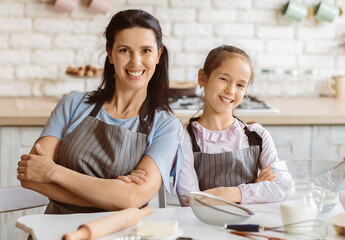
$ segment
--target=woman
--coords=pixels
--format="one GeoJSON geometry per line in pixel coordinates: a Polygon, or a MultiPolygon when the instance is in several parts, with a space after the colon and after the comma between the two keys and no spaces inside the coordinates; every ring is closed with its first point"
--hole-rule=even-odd
{"type": "Polygon", "coordinates": [[[158,20],[143,10],[126,10],[118,13],[113,16],[105,31],[107,57],[105,62],[103,80],[98,90],[90,93],[72,92],[62,99],[52,113],[41,135],[29,154],[22,155],[17,167],[18,177],[23,187],[37,191],[51,199],[44,213],[59,214],[116,210],[131,207],[141,207],[151,200],[163,182],[169,193],[169,172],[179,173],[182,164],[180,155],[182,152],[180,144],[182,128],[181,122],[168,114],[170,110],[167,99],[168,79],[168,52],[162,41],[162,33],[158,20]],[[134,184],[139,180],[131,170],[140,168],[148,179],[142,184],[134,184]],[[117,178],[117,176],[127,176],[133,180],[131,184],[117,178]]]}

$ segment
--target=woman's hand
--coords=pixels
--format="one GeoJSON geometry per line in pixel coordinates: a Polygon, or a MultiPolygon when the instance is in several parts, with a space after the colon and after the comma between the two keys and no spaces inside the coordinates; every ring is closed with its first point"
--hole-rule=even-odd
{"type": "Polygon", "coordinates": [[[148,180],[148,179],[145,175],[145,171],[138,169],[134,169],[136,170],[132,170],[127,176],[119,176],[115,179],[121,180],[127,183],[131,183],[131,182],[135,183],[139,185],[142,184],[148,180]]]}
{"type": "Polygon", "coordinates": [[[41,147],[39,143],[36,143],[34,147],[37,154],[25,154],[21,156],[21,160],[18,163],[17,174],[18,172],[17,179],[23,181],[44,182],[50,182],[51,176],[56,166],[55,162],[50,158],[49,158],[41,147]]]}
{"type": "Polygon", "coordinates": [[[275,175],[273,171],[270,166],[266,166],[268,167],[263,168],[258,177],[255,181],[255,183],[261,182],[264,181],[275,181],[277,180],[275,175]]]}

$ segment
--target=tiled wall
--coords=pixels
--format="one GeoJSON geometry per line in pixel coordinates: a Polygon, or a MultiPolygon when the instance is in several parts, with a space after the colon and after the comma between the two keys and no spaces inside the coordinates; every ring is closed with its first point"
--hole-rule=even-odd
{"type": "MultiPolygon", "coordinates": [[[[99,78],[73,78],[64,74],[67,66],[78,66],[88,64],[98,67],[102,67],[105,56],[102,33],[112,14],[120,10],[130,8],[141,8],[151,13],[160,20],[171,57],[171,80],[180,81],[195,81],[197,70],[201,67],[207,53],[212,48],[221,44],[233,44],[246,50],[252,57],[258,71],[264,68],[275,69],[281,74],[270,76],[271,80],[258,76],[256,85],[250,91],[256,95],[304,95],[299,89],[309,89],[309,95],[315,95],[321,89],[316,85],[303,73],[317,70],[317,79],[329,80],[332,75],[345,74],[345,47],[338,46],[345,41],[345,16],[340,16],[330,23],[312,19],[299,22],[293,22],[282,17],[281,10],[287,0],[139,0],[112,0],[112,9],[105,15],[92,13],[87,9],[88,0],[80,0],[77,8],[70,14],[57,12],[52,7],[54,0],[0,0],[0,96],[59,96],[72,90],[84,91],[94,89],[99,83],[99,78]],[[293,82],[294,77],[287,77],[283,74],[285,70],[297,70],[304,75],[293,82]],[[291,89],[284,93],[283,83],[288,84],[291,89]]],[[[345,9],[345,0],[324,0],[345,9]]],[[[305,0],[305,6],[314,6],[320,1],[314,0],[305,0]]]]}

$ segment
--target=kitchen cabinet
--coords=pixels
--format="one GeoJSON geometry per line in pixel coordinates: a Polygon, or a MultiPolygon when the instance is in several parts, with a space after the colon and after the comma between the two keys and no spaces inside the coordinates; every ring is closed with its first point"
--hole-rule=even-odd
{"type": "MultiPolygon", "coordinates": [[[[16,177],[17,163],[21,154],[29,152],[33,144],[40,134],[42,127],[0,127],[0,186],[2,187],[15,186],[20,184],[16,177]]],[[[27,239],[27,234],[15,227],[15,222],[18,217],[30,214],[43,214],[45,207],[36,208],[0,214],[0,240],[15,239],[27,239]]]]}
{"type": "Polygon", "coordinates": [[[264,126],[270,133],[274,141],[280,159],[283,160],[310,158],[311,146],[311,140],[312,126],[264,126]]]}
{"type": "Polygon", "coordinates": [[[277,149],[280,160],[303,159],[326,160],[334,160],[341,161],[345,156],[345,125],[325,125],[327,126],[319,125],[313,125],[309,126],[265,126],[271,134],[277,149]]]}
{"type": "Polygon", "coordinates": [[[321,159],[326,160],[331,159],[335,159],[339,161],[343,160],[345,156],[345,126],[314,126],[312,133],[312,153],[311,157],[314,159],[321,159]]]}

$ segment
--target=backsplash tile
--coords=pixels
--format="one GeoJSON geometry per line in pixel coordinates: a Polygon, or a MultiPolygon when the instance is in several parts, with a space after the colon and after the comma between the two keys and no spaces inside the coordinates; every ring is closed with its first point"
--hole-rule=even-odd
{"type": "MultiPolygon", "coordinates": [[[[60,13],[54,10],[52,5],[53,1],[43,0],[15,0],[0,3],[0,96],[60,96],[72,90],[87,91],[98,85],[101,79],[74,79],[66,76],[65,71],[68,66],[74,67],[89,64],[102,68],[104,61],[104,39],[102,34],[113,13],[127,8],[141,8],[151,13],[159,19],[163,30],[164,38],[170,53],[170,80],[175,81],[196,81],[197,70],[201,67],[206,56],[210,49],[221,44],[231,44],[244,49],[252,58],[258,73],[265,69],[272,69],[277,72],[297,70],[301,76],[316,69],[318,70],[318,85],[329,85],[332,75],[344,74],[345,45],[341,48],[340,44],[345,44],[344,16],[337,17],[332,23],[309,19],[297,23],[282,17],[281,10],[286,1],[256,0],[227,1],[223,0],[195,0],[191,1],[179,0],[151,0],[147,1],[133,0],[113,0],[113,9],[104,15],[91,13],[87,8],[88,1],[82,0],[72,13],[60,13]]],[[[258,74],[251,93],[258,96],[281,96],[282,90],[274,92],[274,87],[263,88],[259,85],[269,85],[269,83],[258,74]]],[[[290,83],[291,95],[285,91],[284,97],[293,97],[300,86],[310,87],[310,79],[301,77],[298,85],[292,79],[290,83]]],[[[283,88],[291,80],[283,74],[276,74],[275,87],[284,82],[283,88]]],[[[314,87],[313,83],[308,91],[315,91],[310,96],[319,96],[319,87],[314,87]]],[[[330,1],[345,9],[345,0],[330,1]]],[[[308,8],[316,5],[318,1],[304,1],[308,8]]]]}

